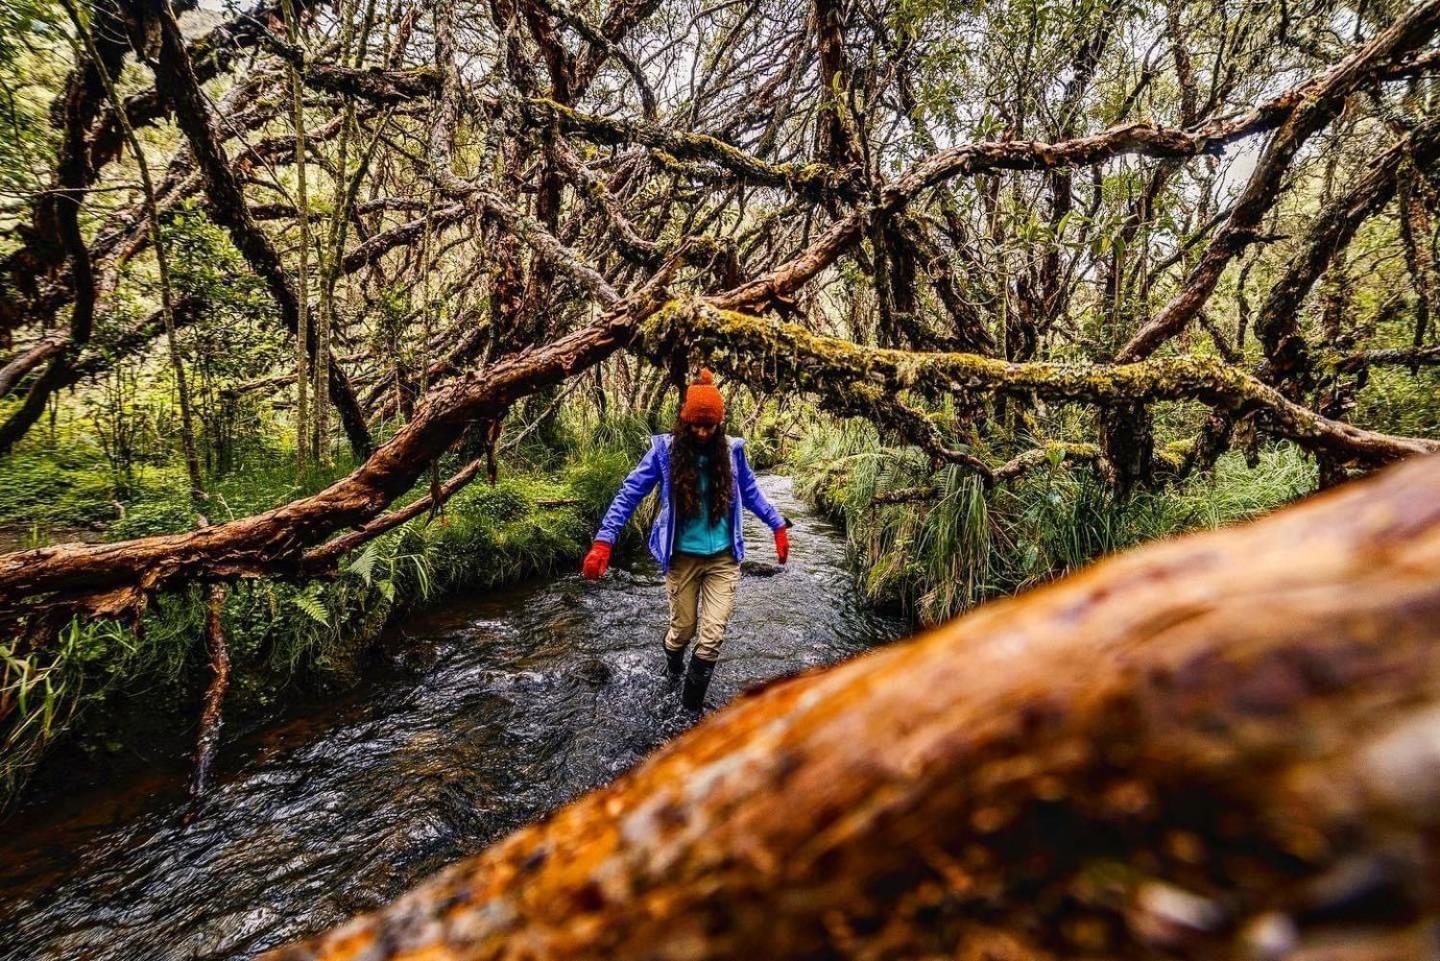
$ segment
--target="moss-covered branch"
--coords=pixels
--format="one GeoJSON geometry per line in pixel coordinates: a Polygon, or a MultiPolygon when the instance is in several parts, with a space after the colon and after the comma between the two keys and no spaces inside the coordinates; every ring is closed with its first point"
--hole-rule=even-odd
{"type": "Polygon", "coordinates": [[[1414,367],[1423,366],[1440,365],[1440,346],[1417,348],[1388,348],[1354,352],[1334,360],[1334,368],[1340,372],[1353,373],[1373,366],[1402,365],[1414,367]]]}
{"type": "MultiPolygon", "coordinates": [[[[639,331],[640,348],[655,358],[670,357],[677,346],[686,345],[715,367],[759,389],[798,388],[814,393],[829,409],[848,414],[864,414],[892,401],[900,391],[914,391],[932,396],[983,393],[1087,404],[1107,408],[1140,402],[1194,400],[1239,416],[1258,412],[1271,434],[1351,463],[1374,466],[1440,449],[1440,442],[1375,433],[1320,416],[1243,371],[1206,357],[1158,358],[1122,365],[1015,363],[966,353],[922,353],[871,348],[809,332],[805,328],[715,307],[704,300],[678,300],[655,314],[639,331]]],[[[910,438],[924,445],[917,433],[910,438]]]]}
{"type": "Polygon", "coordinates": [[[520,115],[531,124],[542,127],[554,127],[563,133],[578,135],[592,142],[609,145],[636,143],[663,152],[676,159],[709,162],[747,183],[785,188],[812,199],[833,194],[855,200],[860,194],[860,186],[848,176],[825,164],[771,163],[715,137],[667,128],[643,121],[603,117],[583,112],[551,100],[532,98],[519,102],[520,115]]]}

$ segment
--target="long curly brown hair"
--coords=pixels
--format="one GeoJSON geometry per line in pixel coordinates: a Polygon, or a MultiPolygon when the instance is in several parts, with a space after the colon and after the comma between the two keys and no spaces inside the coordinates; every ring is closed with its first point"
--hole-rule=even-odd
{"type": "Polygon", "coordinates": [[[710,523],[716,523],[728,516],[731,509],[733,480],[728,438],[721,429],[717,428],[707,443],[700,443],[692,436],[685,423],[677,420],[672,432],[671,462],[672,490],[681,521],[700,516],[702,502],[699,487],[699,457],[704,454],[708,459],[706,466],[710,483],[710,523]]]}

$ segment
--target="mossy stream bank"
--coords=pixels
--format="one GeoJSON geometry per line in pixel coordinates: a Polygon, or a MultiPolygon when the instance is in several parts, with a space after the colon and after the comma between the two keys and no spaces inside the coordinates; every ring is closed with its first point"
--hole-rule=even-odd
{"type": "MultiPolygon", "coordinates": [[[[183,827],[184,767],[155,768],[98,788],[74,791],[11,818],[0,854],[0,960],[245,958],[386,901],[437,868],[615,775],[694,721],[663,674],[660,646],[667,615],[663,579],[643,551],[630,550],[598,584],[569,573],[470,598],[455,595],[440,608],[389,630],[381,640],[382,663],[344,696],[310,699],[287,710],[277,722],[225,742],[218,786],[192,825],[183,827]]],[[[776,569],[766,533],[748,518],[751,551],[709,703],[716,707],[755,683],[862,652],[904,632],[902,623],[867,610],[854,594],[841,533],[796,502],[788,478],[764,477],[766,493],[796,521],[790,565],[776,569]]]]}

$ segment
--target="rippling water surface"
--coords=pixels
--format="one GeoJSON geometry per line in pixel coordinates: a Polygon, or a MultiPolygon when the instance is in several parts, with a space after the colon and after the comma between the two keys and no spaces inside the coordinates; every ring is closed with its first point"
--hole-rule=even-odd
{"type": "MultiPolygon", "coordinates": [[[[195,823],[182,827],[183,776],[174,771],[148,775],[58,801],[47,810],[26,812],[0,828],[0,960],[246,958],[384,903],[430,872],[611,778],[693,723],[661,669],[666,610],[663,582],[649,557],[594,584],[573,576],[453,603],[392,633],[385,643],[390,665],[353,693],[291,712],[266,730],[223,745],[220,784],[195,823]]],[[[900,634],[900,623],[861,608],[851,590],[840,533],[802,508],[784,478],[766,477],[761,486],[794,522],[790,565],[776,570],[768,531],[747,515],[748,563],[708,701],[714,707],[759,681],[849,656],[900,634]]]]}

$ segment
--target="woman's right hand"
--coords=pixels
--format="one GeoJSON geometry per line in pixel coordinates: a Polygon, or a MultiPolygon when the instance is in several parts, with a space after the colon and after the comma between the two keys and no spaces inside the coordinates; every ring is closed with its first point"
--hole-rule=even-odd
{"type": "Polygon", "coordinates": [[[586,579],[595,580],[599,579],[607,570],[612,549],[612,545],[601,541],[595,541],[584,559],[582,566],[582,574],[586,579]]]}

